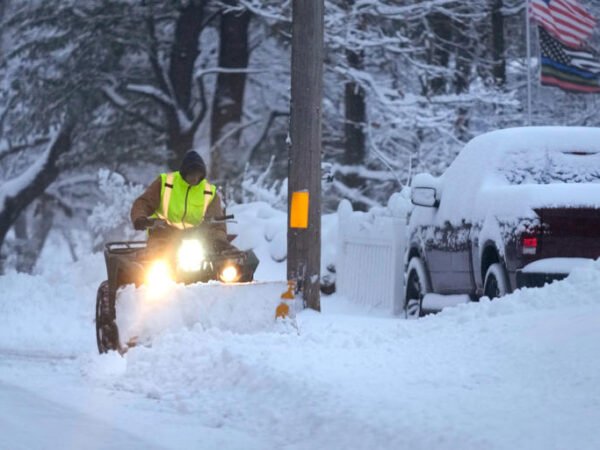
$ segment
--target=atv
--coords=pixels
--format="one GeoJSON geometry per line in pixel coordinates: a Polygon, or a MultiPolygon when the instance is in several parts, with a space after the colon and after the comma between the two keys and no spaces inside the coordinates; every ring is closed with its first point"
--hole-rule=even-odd
{"type": "Polygon", "coordinates": [[[216,280],[226,283],[247,282],[252,281],[254,272],[258,264],[258,260],[252,251],[240,251],[227,242],[211,242],[208,238],[211,225],[233,219],[233,216],[225,216],[204,221],[196,226],[180,229],[169,226],[163,219],[153,219],[148,230],[149,237],[147,241],[127,241],[106,243],[104,252],[108,279],[102,282],[97,290],[96,309],[96,335],[98,350],[101,354],[115,349],[122,354],[136,342],[128,342],[125,346],[120,343],[116,317],[117,292],[120,288],[131,283],[137,286],[145,284],[151,289],[160,290],[170,281],[186,284],[216,280]]]}

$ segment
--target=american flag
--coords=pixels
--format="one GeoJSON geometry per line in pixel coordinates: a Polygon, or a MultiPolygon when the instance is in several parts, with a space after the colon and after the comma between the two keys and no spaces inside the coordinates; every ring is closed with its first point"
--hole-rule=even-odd
{"type": "Polygon", "coordinates": [[[566,91],[586,93],[600,93],[600,63],[597,57],[591,50],[583,49],[572,49],[551,36],[544,28],[539,27],[541,58],[541,85],[556,86],[566,91]]]}
{"type": "Polygon", "coordinates": [[[582,47],[586,42],[592,33],[596,23],[596,19],[588,12],[583,8],[577,0],[532,0],[530,8],[530,17],[537,22],[562,42],[573,47],[582,47]]]}

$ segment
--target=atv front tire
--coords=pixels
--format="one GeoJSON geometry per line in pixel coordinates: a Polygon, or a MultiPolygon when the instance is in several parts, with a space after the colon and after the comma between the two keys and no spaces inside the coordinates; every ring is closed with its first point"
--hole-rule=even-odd
{"type": "Polygon", "coordinates": [[[100,354],[106,353],[109,351],[119,349],[119,340],[118,329],[115,320],[115,307],[113,302],[111,305],[108,281],[103,281],[100,285],[97,292],[96,311],[96,334],[98,350],[100,354]]]}

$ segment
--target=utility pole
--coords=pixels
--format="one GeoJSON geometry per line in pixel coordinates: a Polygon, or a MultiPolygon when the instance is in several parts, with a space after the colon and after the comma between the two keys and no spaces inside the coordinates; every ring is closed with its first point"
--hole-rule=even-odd
{"type": "Polygon", "coordinates": [[[301,292],[305,307],[320,311],[320,269],[321,247],[321,117],[323,62],[324,0],[293,0],[292,31],[291,109],[288,193],[288,233],[287,272],[288,280],[295,281],[297,289],[301,292]]]}

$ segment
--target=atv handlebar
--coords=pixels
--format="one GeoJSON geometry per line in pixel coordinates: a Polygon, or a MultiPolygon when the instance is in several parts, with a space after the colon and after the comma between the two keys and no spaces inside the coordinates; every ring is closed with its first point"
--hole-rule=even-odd
{"type": "MultiPolygon", "coordinates": [[[[234,214],[208,218],[198,225],[189,228],[189,229],[198,227],[202,225],[207,225],[225,222],[234,219],[234,214]]],[[[168,222],[163,219],[149,218],[149,225],[146,229],[153,230],[162,229],[171,227],[168,222]]]]}
{"type": "Polygon", "coordinates": [[[165,228],[169,227],[168,223],[165,220],[161,219],[149,218],[148,226],[145,228],[148,230],[153,230],[165,228]]]}

